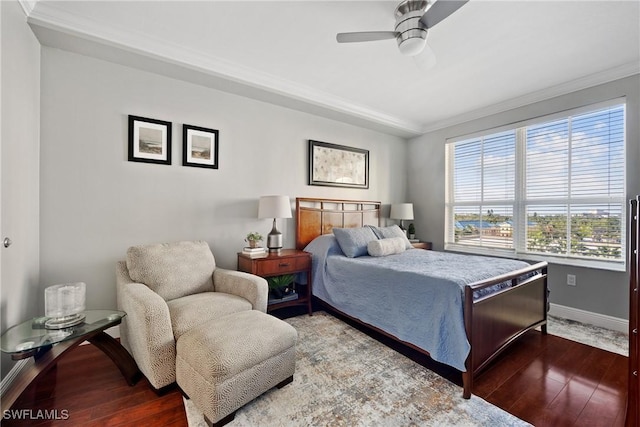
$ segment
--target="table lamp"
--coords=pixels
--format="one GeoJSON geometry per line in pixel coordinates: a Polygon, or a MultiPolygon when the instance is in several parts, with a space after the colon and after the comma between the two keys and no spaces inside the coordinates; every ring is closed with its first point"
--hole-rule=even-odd
{"type": "Polygon", "coordinates": [[[400,229],[405,230],[403,223],[403,220],[414,220],[413,207],[413,203],[401,203],[397,204],[391,204],[390,219],[400,219],[400,229]]]}
{"type": "Polygon", "coordinates": [[[283,246],[283,240],[282,233],[277,230],[276,221],[277,218],[292,218],[290,201],[288,196],[279,196],[262,196],[259,201],[258,218],[273,218],[273,226],[271,231],[267,237],[267,247],[270,253],[271,252],[279,253],[283,246]]]}
{"type": "Polygon", "coordinates": [[[86,317],[83,312],[85,309],[85,304],[86,286],[84,282],[61,284],[48,287],[45,290],[45,316],[49,318],[45,323],[45,328],[50,329],[62,329],[82,323],[86,317]]]}

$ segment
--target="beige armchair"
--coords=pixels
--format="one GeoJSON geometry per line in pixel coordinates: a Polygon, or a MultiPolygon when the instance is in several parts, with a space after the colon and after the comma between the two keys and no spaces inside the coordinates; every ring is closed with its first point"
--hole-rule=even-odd
{"type": "Polygon", "coordinates": [[[266,312],[268,293],[267,282],[262,278],[249,274],[215,267],[215,260],[207,243],[203,241],[191,241],[162,244],[135,246],[128,249],[126,261],[119,261],[116,268],[118,308],[127,313],[120,326],[121,343],[132,355],[141,370],[154,388],[159,389],[176,382],[176,342],[181,335],[199,325],[232,313],[251,310],[266,312]]]}

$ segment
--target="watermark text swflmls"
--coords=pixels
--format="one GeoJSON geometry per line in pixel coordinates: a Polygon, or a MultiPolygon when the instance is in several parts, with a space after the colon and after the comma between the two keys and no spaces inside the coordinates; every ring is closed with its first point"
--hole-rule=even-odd
{"type": "Polygon", "coordinates": [[[69,419],[69,412],[66,408],[61,410],[55,409],[48,410],[34,409],[11,409],[7,410],[4,410],[1,417],[5,420],[11,419],[16,420],[65,420],[69,419]]]}

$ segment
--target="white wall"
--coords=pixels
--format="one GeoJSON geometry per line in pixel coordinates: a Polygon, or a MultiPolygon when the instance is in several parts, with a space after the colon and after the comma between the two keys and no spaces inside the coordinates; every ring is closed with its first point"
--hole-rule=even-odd
{"type": "MultiPolygon", "coordinates": [[[[1,227],[0,242],[6,237],[12,238],[13,245],[8,248],[0,246],[1,266],[0,293],[0,328],[2,333],[9,327],[35,315],[39,280],[39,187],[39,156],[40,46],[26,23],[26,18],[19,4],[14,1],[0,1],[1,63],[1,165],[1,227]]],[[[2,378],[12,365],[11,359],[2,353],[2,378]]]]}
{"type": "MultiPolygon", "coordinates": [[[[42,47],[41,132],[41,286],[72,281],[87,282],[87,308],[116,307],[114,262],[124,258],[126,250],[131,245],[187,239],[204,239],[210,244],[219,266],[236,269],[236,252],[243,247],[245,233],[255,230],[267,235],[271,228],[271,220],[257,220],[257,202],[261,195],[286,194],[293,200],[298,196],[377,200],[387,203],[405,200],[406,188],[405,165],[407,142],[403,139],[111,63],[52,48],[42,47]],[[307,186],[307,139],[341,144],[370,150],[370,190],[307,186]],[[127,162],[127,118],[129,114],[173,122],[173,161],[171,166],[127,162]],[[182,167],[182,123],[218,129],[220,133],[219,170],[182,167]]],[[[294,247],[294,219],[288,219],[282,228],[286,247],[294,247]]]]}
{"type": "MultiPolygon", "coordinates": [[[[640,137],[638,118],[640,114],[640,75],[623,79],[516,109],[429,133],[411,140],[408,145],[408,199],[414,203],[417,233],[420,238],[434,242],[435,249],[442,249],[444,245],[445,167],[445,143],[447,138],[459,136],[610,99],[626,96],[627,106],[627,193],[630,197],[640,193],[640,137]]],[[[550,264],[549,273],[550,298],[553,303],[628,320],[628,274],[609,271],[550,264]],[[578,286],[567,287],[566,274],[576,274],[578,286]]]]}

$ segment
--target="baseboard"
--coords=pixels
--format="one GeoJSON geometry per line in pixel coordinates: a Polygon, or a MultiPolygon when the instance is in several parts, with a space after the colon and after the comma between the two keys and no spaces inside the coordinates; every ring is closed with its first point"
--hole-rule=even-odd
{"type": "Polygon", "coordinates": [[[629,333],[629,324],[628,320],[574,308],[552,303],[551,302],[549,314],[555,316],[580,322],[620,332],[629,333]]]}

